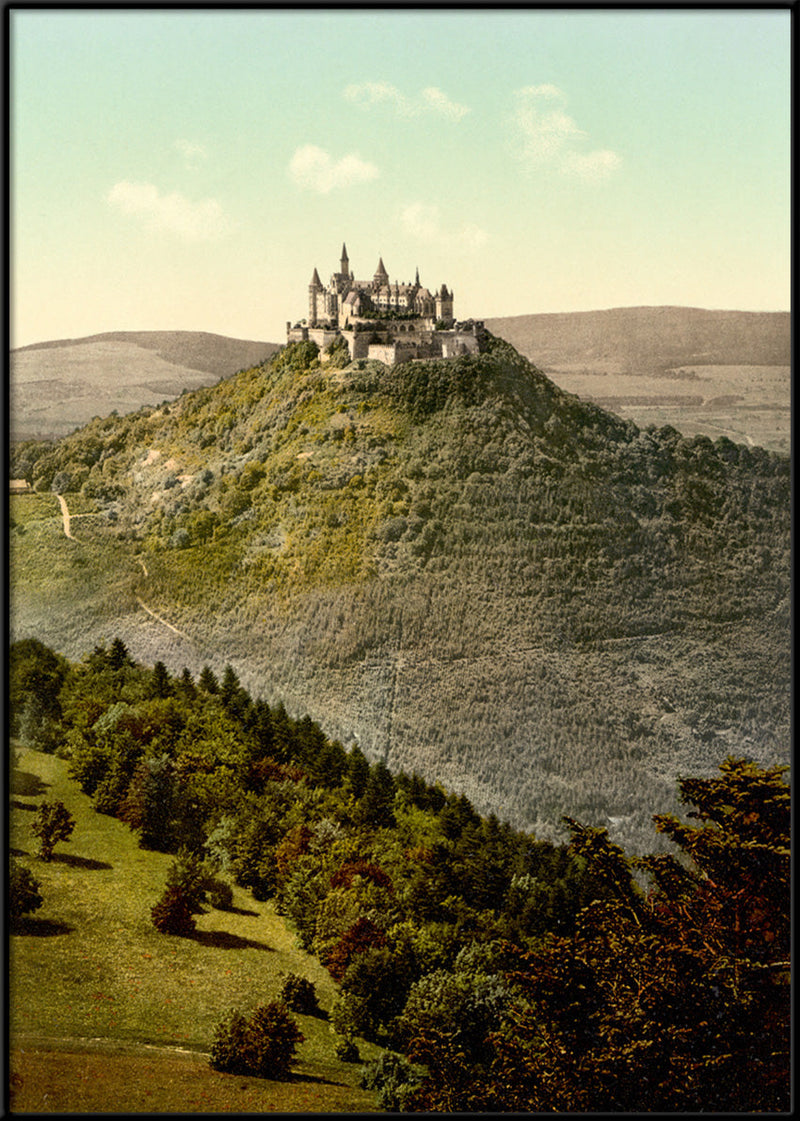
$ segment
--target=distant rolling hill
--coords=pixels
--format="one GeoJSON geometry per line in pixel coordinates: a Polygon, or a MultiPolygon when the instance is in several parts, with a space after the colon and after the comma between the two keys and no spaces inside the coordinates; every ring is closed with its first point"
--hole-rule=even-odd
{"type": "Polygon", "coordinates": [[[559,386],[642,426],[670,424],[686,435],[725,436],[733,440],[786,453],[791,449],[790,383],[791,323],[789,312],[764,313],[663,306],[555,314],[536,314],[485,320],[488,329],[511,344],[548,374],[559,386]]]}
{"type": "MultiPolygon", "coordinates": [[[[485,320],[488,328],[544,370],[559,386],[641,425],[669,423],[687,435],[727,436],[733,440],[788,453],[790,449],[790,313],[759,313],[675,307],[635,307],[586,312],[526,315],[485,320]]],[[[184,389],[200,388],[264,360],[279,348],[277,343],[240,340],[203,332],[179,331],[110,332],[82,338],[38,343],[11,351],[11,433],[13,440],[59,437],[96,416],[128,413],[178,396],[184,389]]]]}
{"type": "Polygon", "coordinates": [[[585,312],[526,315],[485,320],[487,327],[545,370],[583,366],[612,373],[651,375],[690,365],[726,365],[775,366],[788,365],[791,358],[790,312],[763,313],[664,306],[623,308],[585,312]]]}
{"type": "Polygon", "coordinates": [[[125,331],[100,334],[82,338],[46,341],[10,351],[11,412],[11,439],[61,437],[96,416],[104,417],[114,412],[123,414],[176,397],[184,390],[207,386],[265,359],[277,350],[279,344],[235,339],[204,332],[180,331],[125,331]]]}

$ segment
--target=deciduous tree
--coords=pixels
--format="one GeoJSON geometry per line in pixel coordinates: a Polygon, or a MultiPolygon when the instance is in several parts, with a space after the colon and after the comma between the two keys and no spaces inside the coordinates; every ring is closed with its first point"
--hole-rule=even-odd
{"type": "Polygon", "coordinates": [[[40,840],[39,858],[46,862],[50,862],[56,844],[69,839],[75,827],[75,820],[63,802],[59,801],[42,803],[31,826],[33,832],[40,840]]]}

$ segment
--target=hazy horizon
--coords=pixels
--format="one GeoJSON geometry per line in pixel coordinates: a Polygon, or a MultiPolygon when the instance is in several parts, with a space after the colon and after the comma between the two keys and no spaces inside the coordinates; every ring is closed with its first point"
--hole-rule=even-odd
{"type": "Polygon", "coordinates": [[[790,12],[782,10],[465,11],[429,10],[29,10],[10,11],[10,347],[119,331],[201,330],[232,338],[282,342],[286,323],[306,314],[307,285],[315,267],[324,281],[337,269],[343,241],[357,278],[371,277],[381,256],[392,279],[454,289],[456,316],[490,318],[662,306],[777,313],[790,310],[790,12]]]}

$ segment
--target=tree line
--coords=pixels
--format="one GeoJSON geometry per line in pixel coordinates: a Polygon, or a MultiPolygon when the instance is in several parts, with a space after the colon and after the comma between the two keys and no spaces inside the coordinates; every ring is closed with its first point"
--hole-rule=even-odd
{"type": "MultiPolygon", "coordinates": [[[[414,1111],[754,1111],[787,1109],[789,1097],[789,790],[780,767],[762,768],[744,759],[726,759],[713,779],[680,779],[680,796],[691,814],[655,816],[656,828],[672,843],[672,855],[630,858],[603,831],[569,819],[570,844],[557,846],[476,811],[469,800],[415,774],[397,773],[326,737],[317,723],[250,696],[229,664],[219,677],[207,666],[197,676],[136,664],[119,638],[74,664],[30,638],[11,646],[9,685],[13,736],[66,758],[71,774],[97,810],[125,821],[144,847],[175,854],[184,871],[193,863],[271,900],[340,986],[330,1019],[344,1046],[359,1035],[387,1049],[364,1077],[386,1108],[414,1111]]],[[[252,1026],[237,1020],[229,1032],[246,1043],[252,1026]]]]}

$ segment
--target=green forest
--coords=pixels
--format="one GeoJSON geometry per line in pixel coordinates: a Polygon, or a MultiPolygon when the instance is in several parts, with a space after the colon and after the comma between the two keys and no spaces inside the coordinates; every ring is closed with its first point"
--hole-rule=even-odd
{"type": "MultiPolygon", "coordinates": [[[[337,986],[330,1017],[341,1055],[357,1056],[359,1041],[379,1047],[378,1057],[364,1064],[361,1079],[383,1109],[432,1112],[741,1112],[786,1111],[789,1107],[789,789],[781,766],[764,767],[744,758],[721,758],[712,776],[679,778],[680,815],[650,807],[669,852],[629,856],[603,829],[567,818],[568,844],[554,844],[475,809],[466,796],[366,757],[359,748],[328,739],[318,723],[251,695],[231,667],[171,673],[163,662],[143,666],[119,637],[72,662],[34,638],[11,646],[9,685],[12,738],[61,759],[98,814],[118,819],[137,837],[140,848],[172,856],[161,898],[140,900],[166,947],[191,936],[198,911],[229,906],[232,883],[273,904],[337,986]]],[[[314,1007],[310,985],[295,977],[283,1003],[239,1010],[208,1044],[212,1062],[234,1071],[259,1030],[272,1041],[272,1061],[287,1063],[301,1036],[288,1007],[314,1007]]],[[[19,858],[13,870],[12,922],[40,907],[36,861],[19,858]]],[[[43,805],[36,820],[43,861],[70,838],[70,815],[43,805]]]]}
{"type": "Polygon", "coordinates": [[[478,810],[555,841],[566,839],[563,814],[609,830],[616,844],[643,853],[664,841],[652,826],[653,805],[675,810],[678,774],[709,775],[729,753],[772,766],[787,760],[790,726],[790,471],[789,458],[722,439],[686,438],[670,427],[642,429],[562,391],[508,344],[490,336],[484,354],[388,367],[299,343],[213,387],[122,417],[97,418],[62,441],[20,443],[12,448],[11,477],[28,479],[33,493],[11,498],[12,637],[38,638],[75,660],[118,635],[140,661],[198,673],[208,664],[219,676],[230,663],[246,689],[296,716],[308,712],[332,740],[359,746],[368,759],[463,794],[478,810]],[[73,540],[64,540],[55,494],[62,495],[73,513],[73,540]]]}

